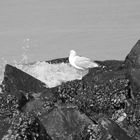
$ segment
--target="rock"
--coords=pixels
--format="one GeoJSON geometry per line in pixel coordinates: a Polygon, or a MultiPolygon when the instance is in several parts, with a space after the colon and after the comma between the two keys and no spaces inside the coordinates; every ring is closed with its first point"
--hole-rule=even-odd
{"type": "Polygon", "coordinates": [[[117,140],[137,140],[134,138],[132,138],[129,136],[127,134],[123,129],[118,126],[120,125],[118,125],[113,121],[106,117],[101,117],[99,123],[100,121],[101,126],[105,132],[105,135],[103,135],[102,139],[106,139],[110,137],[111,138],[112,137],[117,140]]]}
{"type": "Polygon", "coordinates": [[[18,108],[18,102],[17,98],[13,95],[8,94],[4,93],[5,94],[0,94],[0,139],[2,139],[2,138],[6,133],[11,125],[12,124],[11,119],[12,118],[14,113],[17,112],[18,108]]]}
{"type": "Polygon", "coordinates": [[[32,95],[32,93],[37,93],[46,89],[45,85],[46,84],[42,82],[28,74],[20,70],[13,66],[7,64],[5,68],[4,77],[4,79],[2,83],[3,87],[2,85],[2,90],[5,92],[7,92],[16,96],[18,100],[19,104],[19,108],[21,109],[28,101],[29,100],[31,99],[29,98],[33,98],[32,95]]]}
{"type": "Polygon", "coordinates": [[[12,121],[12,124],[7,132],[7,134],[3,136],[3,139],[1,140],[37,140],[35,139],[40,140],[52,140],[50,136],[47,134],[45,129],[39,120],[34,114],[23,113],[19,113],[15,115],[12,121]]]}
{"type": "Polygon", "coordinates": [[[127,69],[128,73],[127,71],[127,76],[130,80],[130,84],[133,91],[134,96],[137,96],[139,94],[140,88],[140,75],[139,77],[140,73],[140,40],[138,40],[138,41],[131,50],[129,54],[127,55],[125,60],[124,63],[124,67],[127,69]]]}
{"type": "Polygon", "coordinates": [[[125,64],[125,67],[130,68],[130,67],[135,68],[140,68],[140,40],[138,40],[138,41],[131,50],[129,54],[126,56],[124,64],[125,64]]]}
{"type": "MultiPolygon", "coordinates": [[[[77,107],[72,105],[68,105],[64,104],[65,105],[59,105],[55,107],[54,107],[52,111],[48,113],[49,112],[45,113],[45,112],[40,116],[42,124],[43,124],[51,138],[55,140],[55,139],[62,140],[82,140],[84,137],[85,136],[84,131],[90,125],[94,123],[86,116],[86,115],[79,112],[77,107]]],[[[87,131],[86,133],[88,133],[87,131]]]]}
{"type": "Polygon", "coordinates": [[[103,70],[108,70],[106,69],[110,70],[108,69],[112,70],[116,70],[120,69],[123,63],[123,61],[115,60],[107,60],[103,61],[94,61],[97,63],[102,67],[105,69],[103,70]]]}
{"type": "Polygon", "coordinates": [[[69,61],[67,56],[66,58],[60,58],[47,61],[45,61],[51,64],[66,63],[70,62],[69,61]]]}
{"type": "Polygon", "coordinates": [[[130,80],[131,90],[132,94],[135,96],[140,96],[139,94],[140,90],[140,70],[136,68],[131,68],[129,71],[128,76],[130,80]]]}
{"type": "Polygon", "coordinates": [[[24,92],[39,92],[47,88],[46,87],[45,83],[42,82],[28,74],[20,70],[13,66],[7,64],[5,68],[4,77],[3,83],[4,87],[4,90],[8,92],[15,92],[15,90],[20,90],[24,92]]]}

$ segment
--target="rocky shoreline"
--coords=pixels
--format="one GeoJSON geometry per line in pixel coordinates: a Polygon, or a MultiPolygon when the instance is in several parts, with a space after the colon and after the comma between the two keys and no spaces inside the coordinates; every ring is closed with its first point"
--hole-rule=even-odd
{"type": "MultiPolygon", "coordinates": [[[[65,82],[58,86],[51,88],[46,88],[44,83],[40,81],[28,74],[8,64],[5,67],[4,78],[1,87],[2,91],[0,95],[0,139],[5,140],[140,140],[140,68],[140,39],[132,49],[124,61],[111,60],[103,61],[95,61],[101,66],[99,67],[90,69],[88,74],[84,76],[81,80],[76,80],[65,82]]],[[[68,63],[68,58],[63,58],[52,60],[46,62],[55,64],[65,62],[63,63],[68,63]]]]}

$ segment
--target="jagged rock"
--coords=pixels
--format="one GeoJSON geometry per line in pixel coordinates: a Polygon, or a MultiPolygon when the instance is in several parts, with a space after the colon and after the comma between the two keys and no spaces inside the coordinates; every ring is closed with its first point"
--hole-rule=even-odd
{"type": "Polygon", "coordinates": [[[12,95],[4,93],[5,94],[0,94],[0,138],[1,140],[3,136],[4,136],[11,125],[11,118],[12,118],[14,113],[17,111],[18,107],[18,101],[16,97],[12,95]]]}
{"type": "Polygon", "coordinates": [[[140,40],[138,40],[138,41],[131,50],[129,54],[127,55],[124,63],[125,65],[125,67],[130,68],[130,67],[135,68],[133,67],[138,68],[140,68],[140,40]]]}
{"type": "Polygon", "coordinates": [[[140,86],[140,68],[139,70],[140,66],[140,39],[134,46],[131,50],[129,54],[127,56],[124,62],[124,67],[127,68],[128,72],[127,75],[130,80],[131,87],[133,91],[134,96],[138,96],[137,95],[139,96],[140,86]]]}
{"type": "Polygon", "coordinates": [[[53,60],[45,61],[51,64],[66,63],[68,63],[69,62],[68,57],[64,58],[54,59],[53,60]]]}
{"type": "Polygon", "coordinates": [[[107,60],[103,61],[94,61],[97,63],[102,67],[105,68],[102,70],[108,70],[106,69],[110,70],[108,69],[113,70],[117,70],[121,68],[123,63],[123,61],[115,60],[107,60]]]}
{"type": "Polygon", "coordinates": [[[10,92],[15,92],[16,90],[20,90],[24,92],[39,92],[45,89],[46,87],[45,83],[42,82],[30,75],[18,69],[17,68],[7,64],[5,67],[4,78],[3,82],[4,88],[5,91],[10,92]]]}
{"type": "Polygon", "coordinates": [[[12,125],[11,126],[7,132],[7,134],[3,136],[3,139],[1,140],[52,140],[50,136],[47,134],[45,129],[39,120],[34,114],[23,113],[19,113],[15,115],[12,121],[12,125]]]}
{"type": "Polygon", "coordinates": [[[52,138],[52,139],[56,140],[82,140],[88,132],[84,132],[84,130],[88,128],[88,126],[93,124],[93,123],[86,115],[79,112],[77,107],[72,105],[68,105],[64,104],[65,105],[61,105],[55,106],[51,112],[47,113],[44,112],[40,117],[41,117],[41,121],[44,126],[46,129],[48,133],[52,138]]]}
{"type": "Polygon", "coordinates": [[[104,116],[105,117],[100,118],[100,121],[99,121],[101,125],[102,129],[103,127],[104,133],[104,134],[102,138],[104,140],[106,139],[107,140],[107,139],[112,137],[116,140],[137,140],[134,138],[129,137],[125,131],[119,127],[120,126],[115,123],[115,122],[104,116]]]}
{"type": "Polygon", "coordinates": [[[128,76],[130,80],[131,90],[131,91],[134,97],[135,96],[140,96],[139,94],[140,90],[140,70],[136,68],[131,68],[129,71],[128,76]]]}

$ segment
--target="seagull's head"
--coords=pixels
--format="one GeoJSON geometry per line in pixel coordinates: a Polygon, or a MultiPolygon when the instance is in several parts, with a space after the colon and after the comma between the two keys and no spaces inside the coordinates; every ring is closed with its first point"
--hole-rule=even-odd
{"type": "Polygon", "coordinates": [[[73,50],[71,50],[70,53],[71,56],[75,56],[76,54],[77,53],[73,50]]]}

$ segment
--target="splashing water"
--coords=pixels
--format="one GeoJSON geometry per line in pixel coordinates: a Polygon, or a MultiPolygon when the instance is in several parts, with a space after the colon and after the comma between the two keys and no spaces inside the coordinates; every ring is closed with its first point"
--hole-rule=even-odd
{"type": "Polygon", "coordinates": [[[0,83],[1,85],[4,75],[4,71],[6,63],[7,65],[7,61],[4,57],[2,58],[1,59],[0,72],[0,83]]]}
{"type": "Polygon", "coordinates": [[[31,49],[30,44],[30,40],[31,39],[27,38],[23,40],[23,46],[20,48],[22,48],[22,52],[23,52],[21,56],[21,60],[17,61],[18,60],[13,60],[14,66],[19,67],[19,66],[24,64],[28,64],[29,60],[29,58],[28,54],[30,47],[31,49]]]}
{"type": "MultiPolygon", "coordinates": [[[[63,83],[64,82],[65,82],[77,79],[82,79],[82,77],[88,73],[88,70],[83,71],[79,70],[76,69],[72,67],[69,63],[51,64],[45,62],[37,62],[31,65],[30,63],[29,65],[29,58],[28,54],[30,47],[30,41],[32,41],[28,38],[26,39],[24,39],[23,42],[22,50],[23,52],[21,60],[17,61],[15,58],[12,63],[15,67],[16,67],[38,79],[46,84],[46,87],[50,87],[48,88],[54,87],[63,83]]],[[[3,58],[2,63],[0,70],[1,70],[1,75],[0,79],[2,82],[3,78],[3,75],[5,66],[7,63],[6,59],[3,58]]]]}
{"type": "MultiPolygon", "coordinates": [[[[48,63],[44,61],[45,62],[37,62],[31,65],[32,64],[18,63],[15,59],[14,61],[14,66],[23,71],[29,74],[38,79],[46,84],[46,87],[50,87],[49,88],[57,86],[63,83],[64,82],[71,81],[77,79],[83,79],[81,78],[89,72],[87,70],[85,71],[78,70],[72,67],[69,63],[51,64],[48,63]]],[[[7,62],[4,58],[3,61],[3,65],[1,65],[1,69],[0,67],[1,73],[0,79],[1,81],[3,80],[3,76],[5,65],[7,62]]]]}
{"type": "Polygon", "coordinates": [[[14,65],[16,68],[18,66],[19,68],[20,65],[27,64],[29,59],[29,58],[28,54],[30,47],[31,49],[30,44],[31,39],[27,38],[23,40],[21,50],[22,48],[22,52],[21,59],[17,61],[14,57],[13,60],[8,61],[5,57],[2,57],[0,60],[0,85],[2,81],[4,77],[4,75],[5,65],[8,64],[14,65]]]}
{"type": "Polygon", "coordinates": [[[30,40],[31,39],[27,38],[23,40],[23,44],[24,44],[22,47],[22,48],[24,51],[28,51],[30,47],[29,42],[30,44],[30,40]]]}
{"type": "Polygon", "coordinates": [[[55,64],[51,64],[44,62],[36,62],[35,64],[31,65],[22,65],[16,66],[20,69],[36,78],[45,83],[47,87],[52,88],[50,87],[54,87],[63,83],[64,82],[65,82],[77,79],[82,79],[82,77],[88,73],[88,71],[84,71],[78,70],[74,68],[69,64],[65,63],[55,64]]]}
{"type": "Polygon", "coordinates": [[[20,63],[24,63],[27,64],[29,59],[29,56],[27,54],[30,48],[30,40],[31,39],[28,38],[24,39],[22,48],[23,50],[22,58],[20,63]]]}
{"type": "MultiPolygon", "coordinates": [[[[20,63],[18,63],[15,59],[14,61],[14,66],[23,71],[29,74],[38,79],[46,84],[46,87],[50,87],[48,88],[54,87],[60,85],[64,82],[71,81],[77,79],[79,80],[83,78],[82,77],[88,73],[88,70],[83,71],[76,69],[69,64],[69,63],[51,64],[48,63],[44,61],[42,62],[37,62],[33,64],[29,64],[21,63],[24,61],[20,61],[20,63]]],[[[3,65],[1,69],[2,70],[1,74],[2,76],[0,77],[2,82],[3,79],[3,75],[5,64],[7,64],[7,62],[4,58],[3,63],[3,65]]]]}

